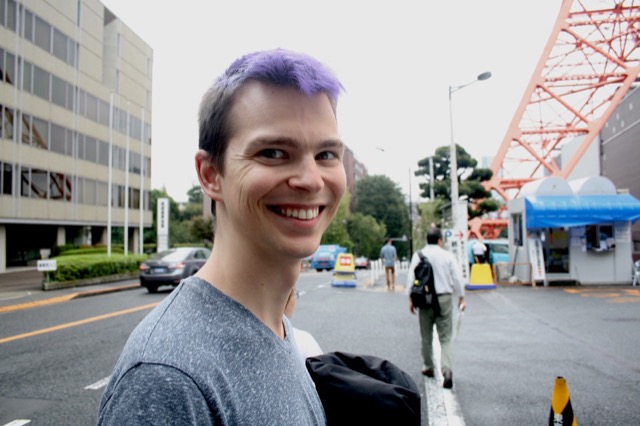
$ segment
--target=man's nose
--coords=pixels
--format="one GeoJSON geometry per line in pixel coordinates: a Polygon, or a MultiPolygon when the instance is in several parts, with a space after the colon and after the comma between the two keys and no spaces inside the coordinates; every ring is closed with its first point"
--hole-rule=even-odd
{"type": "Polygon", "coordinates": [[[314,192],[320,191],[324,186],[324,182],[321,169],[313,157],[308,159],[304,159],[297,163],[293,172],[293,174],[289,181],[290,186],[294,188],[314,192]]]}

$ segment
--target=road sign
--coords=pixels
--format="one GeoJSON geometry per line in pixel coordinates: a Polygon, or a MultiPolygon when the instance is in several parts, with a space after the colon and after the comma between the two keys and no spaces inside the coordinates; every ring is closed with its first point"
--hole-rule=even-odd
{"type": "Polygon", "coordinates": [[[48,260],[38,260],[37,263],[37,270],[40,271],[55,271],[57,268],[57,261],[55,260],[50,260],[46,259],[48,260]]]}

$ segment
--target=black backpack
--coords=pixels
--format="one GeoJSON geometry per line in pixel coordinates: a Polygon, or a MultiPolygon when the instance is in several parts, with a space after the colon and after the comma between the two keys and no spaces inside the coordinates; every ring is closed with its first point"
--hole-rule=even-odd
{"type": "Polygon", "coordinates": [[[433,309],[435,317],[440,316],[440,308],[435,287],[433,268],[432,264],[422,252],[418,251],[420,261],[414,270],[414,274],[415,278],[413,284],[410,295],[413,306],[417,308],[429,309],[433,309]]]}

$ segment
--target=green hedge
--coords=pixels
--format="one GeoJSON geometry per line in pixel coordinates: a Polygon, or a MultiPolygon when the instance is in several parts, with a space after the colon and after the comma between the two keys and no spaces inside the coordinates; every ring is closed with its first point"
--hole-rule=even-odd
{"type": "Polygon", "coordinates": [[[137,271],[141,263],[149,257],[146,255],[131,255],[125,256],[121,254],[112,253],[111,257],[103,254],[66,255],[55,258],[57,262],[57,271],[47,272],[50,281],[71,281],[120,274],[137,271]]]}
{"type": "MultiPolygon", "coordinates": [[[[93,247],[89,248],[83,248],[69,249],[62,252],[58,255],[59,257],[66,256],[84,255],[99,254],[106,254],[108,249],[105,247],[93,247]]],[[[123,254],[125,250],[121,247],[112,247],[112,254],[123,254]]]]}

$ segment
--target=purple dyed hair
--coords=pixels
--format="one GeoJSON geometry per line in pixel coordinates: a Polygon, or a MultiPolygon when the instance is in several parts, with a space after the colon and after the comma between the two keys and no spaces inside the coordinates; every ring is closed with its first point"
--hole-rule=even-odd
{"type": "Polygon", "coordinates": [[[327,93],[335,114],[339,94],[345,90],[333,72],[319,61],[305,54],[282,49],[276,49],[247,54],[234,61],[204,94],[199,108],[199,148],[208,152],[215,160],[218,170],[222,175],[225,154],[230,136],[231,129],[229,116],[235,92],[249,81],[258,81],[279,86],[293,87],[310,96],[320,93],[327,93]]]}

